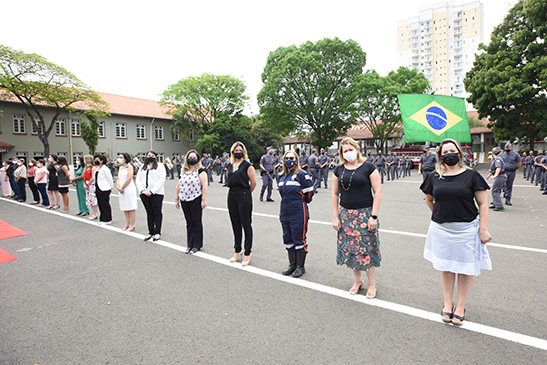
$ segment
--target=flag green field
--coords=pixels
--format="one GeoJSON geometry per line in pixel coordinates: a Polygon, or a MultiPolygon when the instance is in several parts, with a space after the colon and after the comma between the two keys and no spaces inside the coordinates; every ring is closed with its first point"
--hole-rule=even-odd
{"type": "Polygon", "coordinates": [[[404,129],[404,137],[405,143],[418,142],[440,142],[444,139],[451,138],[461,143],[471,143],[471,137],[465,102],[463,98],[452,97],[440,95],[401,94],[396,96],[398,97],[404,129]]]}

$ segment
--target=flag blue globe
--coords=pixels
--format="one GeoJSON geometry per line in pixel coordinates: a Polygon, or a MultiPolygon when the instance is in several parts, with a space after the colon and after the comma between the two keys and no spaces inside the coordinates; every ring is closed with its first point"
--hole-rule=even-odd
{"type": "Polygon", "coordinates": [[[426,111],[426,118],[428,123],[433,129],[437,130],[441,130],[446,127],[447,123],[447,118],[446,114],[441,108],[434,106],[433,106],[426,111]]]}

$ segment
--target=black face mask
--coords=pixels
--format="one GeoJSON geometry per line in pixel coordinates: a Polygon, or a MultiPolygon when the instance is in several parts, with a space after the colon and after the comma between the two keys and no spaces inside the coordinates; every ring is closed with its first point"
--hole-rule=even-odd
{"type": "Polygon", "coordinates": [[[189,158],[188,160],[188,164],[191,166],[195,165],[196,163],[197,165],[198,160],[194,158],[189,158]]]}
{"type": "Polygon", "coordinates": [[[510,153],[511,151],[511,149],[505,149],[505,152],[510,153]]]}
{"type": "Polygon", "coordinates": [[[147,159],[146,159],[148,163],[153,163],[157,160],[156,159],[155,157],[147,157],[147,159]]]}
{"type": "Polygon", "coordinates": [[[100,161],[99,160],[95,160],[94,163],[94,164],[98,166],[99,164],[100,166],[100,161]]]}
{"type": "Polygon", "coordinates": [[[442,160],[445,164],[449,166],[453,166],[457,165],[460,159],[459,154],[460,153],[449,153],[441,156],[442,160]]]}
{"type": "Polygon", "coordinates": [[[236,159],[242,159],[244,156],[243,152],[236,152],[233,154],[236,159]]]}

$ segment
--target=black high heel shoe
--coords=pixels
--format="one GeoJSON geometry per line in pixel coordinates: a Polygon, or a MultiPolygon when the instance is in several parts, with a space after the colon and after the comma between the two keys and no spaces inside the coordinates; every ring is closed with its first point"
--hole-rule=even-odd
{"type": "Polygon", "coordinates": [[[454,309],[454,307],[452,307],[452,311],[451,313],[445,312],[442,310],[441,309],[441,313],[442,321],[445,323],[453,323],[452,321],[454,314],[453,315],[454,309]]]}
{"type": "Polygon", "coordinates": [[[152,239],[153,235],[150,235],[146,237],[145,236],[144,241],[150,241],[148,240],[152,239]]]}

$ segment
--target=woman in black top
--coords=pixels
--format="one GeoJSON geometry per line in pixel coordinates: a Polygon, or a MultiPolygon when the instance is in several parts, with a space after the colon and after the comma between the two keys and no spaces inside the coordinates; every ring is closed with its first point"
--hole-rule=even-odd
{"type": "Polygon", "coordinates": [[[441,271],[441,277],[444,299],[444,304],[441,314],[442,322],[462,325],[464,320],[465,304],[473,284],[474,276],[479,275],[481,269],[491,270],[491,263],[485,244],[492,239],[487,229],[488,217],[488,207],[486,190],[490,188],[484,178],[476,171],[465,167],[463,160],[463,152],[457,141],[450,139],[446,139],[441,142],[438,152],[439,170],[429,175],[420,188],[425,194],[426,203],[432,212],[432,220],[428,231],[424,253],[424,258],[431,262],[436,270],[441,271]],[[458,299],[455,309],[452,302],[456,276],[458,280],[458,299]]]}
{"type": "Polygon", "coordinates": [[[61,196],[59,192],[58,177],[57,178],[58,158],[56,154],[50,154],[48,158],[49,165],[47,166],[48,172],[48,186],[47,191],[49,198],[50,204],[46,209],[58,209],[60,206],[60,202],[61,196]]]}
{"type": "Polygon", "coordinates": [[[365,286],[362,277],[362,271],[366,272],[369,286],[365,297],[371,299],[376,297],[375,267],[380,267],[381,256],[379,249],[380,245],[378,234],[378,213],[382,196],[380,176],[373,164],[367,162],[360,152],[359,145],[351,138],[344,138],[341,142],[339,152],[342,164],[335,168],[332,187],[332,204],[333,226],[338,233],[337,245],[338,251],[336,260],[338,265],[352,269],[354,273],[354,283],[349,292],[354,295],[365,286]]]}
{"type": "Polygon", "coordinates": [[[234,235],[234,246],[235,252],[232,258],[229,259],[230,262],[237,262],[242,255],[244,255],[242,265],[247,266],[250,262],[253,236],[251,223],[252,209],[252,193],[257,185],[255,168],[249,162],[246,148],[244,144],[240,142],[235,142],[232,146],[230,151],[231,155],[231,161],[227,168],[227,184],[229,188],[228,197],[228,209],[234,235]],[[245,234],[244,252],[242,249],[242,228],[245,234]]]}

